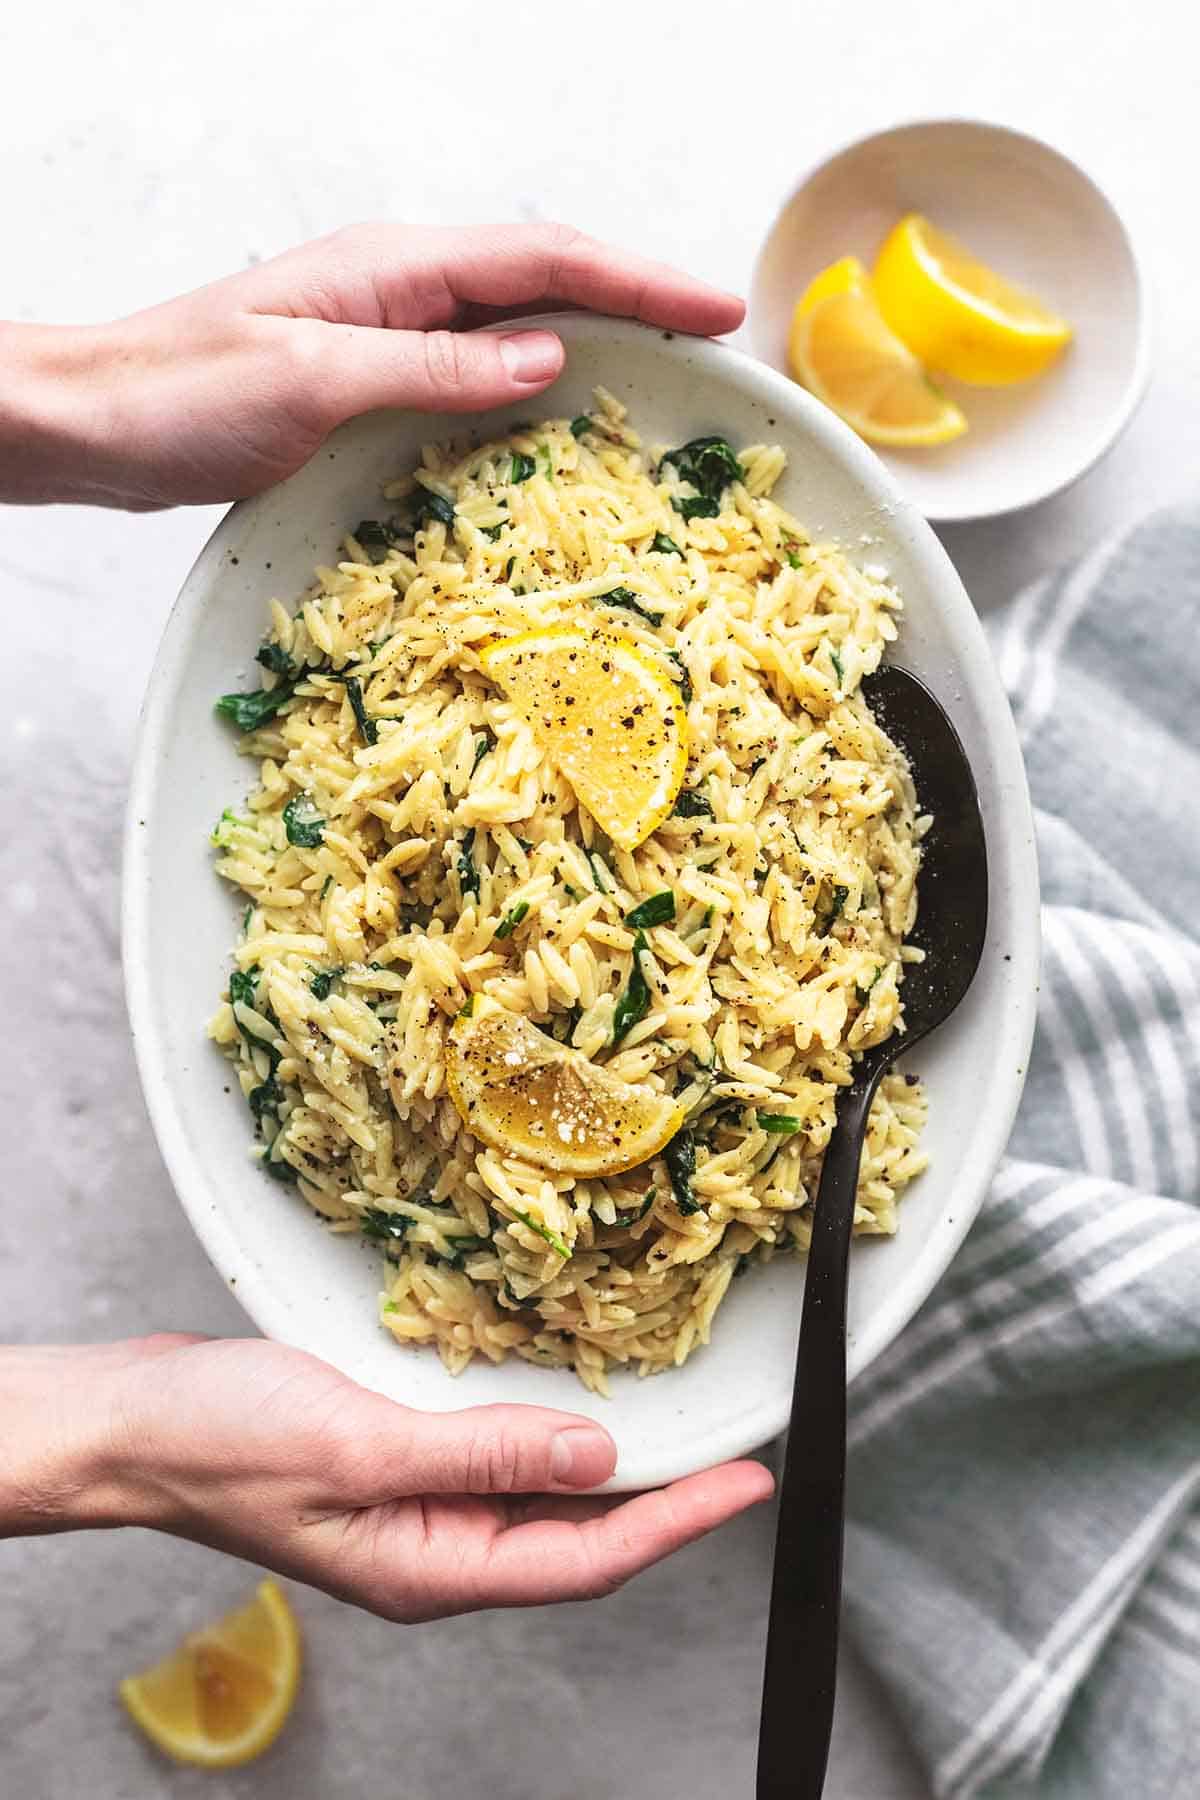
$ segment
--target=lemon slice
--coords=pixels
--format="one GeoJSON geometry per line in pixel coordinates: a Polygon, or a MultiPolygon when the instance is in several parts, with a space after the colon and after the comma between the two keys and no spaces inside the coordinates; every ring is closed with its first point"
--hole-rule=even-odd
{"type": "Polygon", "coordinates": [[[520,712],[586,808],[618,847],[631,852],[671,813],[687,764],[687,723],[679,689],[664,669],[627,637],[605,631],[557,626],[492,642],[481,651],[482,666],[520,712]]]}
{"type": "Polygon", "coordinates": [[[611,1176],[649,1160],[673,1137],[683,1121],[683,1110],[668,1096],[644,1086],[623,1082],[575,1050],[562,1046],[523,1017],[480,995],[453,1025],[446,1049],[446,1080],[451,1099],[468,1129],[494,1148],[552,1171],[583,1177],[611,1176]]]}
{"type": "Polygon", "coordinates": [[[876,298],[887,324],[924,363],[964,382],[980,385],[1010,385],[1041,373],[1073,337],[1071,326],[1044,306],[1036,297],[1011,283],[973,256],[959,240],[935,227],[920,214],[909,214],[894,227],[880,250],[872,279],[876,298]]]}
{"type": "Polygon", "coordinates": [[[256,1758],[274,1742],[292,1709],[300,1677],[302,1657],[299,1627],[282,1590],[270,1579],[261,1582],[251,1603],[191,1635],[157,1665],[120,1683],[119,1694],[131,1717],[159,1748],[176,1761],[212,1768],[236,1767],[256,1758]]]}
{"type": "Polygon", "coordinates": [[[919,361],[886,325],[867,286],[851,286],[819,296],[805,311],[808,293],[797,304],[789,340],[789,360],[793,373],[820,399],[870,442],[893,446],[929,446],[947,443],[968,429],[962,412],[930,381],[919,361]]]}
{"type": "Polygon", "coordinates": [[[820,271],[810,282],[795,309],[794,321],[808,316],[824,300],[834,295],[852,291],[867,291],[870,287],[870,274],[858,256],[849,255],[841,258],[820,271]]]}

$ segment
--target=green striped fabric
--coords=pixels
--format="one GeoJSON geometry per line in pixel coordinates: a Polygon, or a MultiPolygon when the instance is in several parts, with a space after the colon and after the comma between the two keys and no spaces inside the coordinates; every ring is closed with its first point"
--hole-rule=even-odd
{"type": "Polygon", "coordinates": [[[1159,514],[1064,575],[1025,591],[995,622],[994,645],[1022,734],[1040,835],[1045,966],[1028,1086],[1008,1158],[962,1252],[921,1315],[852,1393],[846,1609],[849,1632],[893,1695],[939,1799],[1182,1800],[1200,1795],[1200,683],[1200,510],[1159,514]]]}

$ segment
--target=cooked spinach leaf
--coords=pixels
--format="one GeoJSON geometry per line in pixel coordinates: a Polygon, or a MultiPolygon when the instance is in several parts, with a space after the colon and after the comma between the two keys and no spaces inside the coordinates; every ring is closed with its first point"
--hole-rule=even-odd
{"type": "Polygon", "coordinates": [[[707,796],[696,791],[681,790],[676,799],[671,816],[682,818],[714,817],[713,807],[707,796]]]}
{"type": "Polygon", "coordinates": [[[379,1208],[367,1207],[359,1217],[359,1229],[363,1236],[378,1242],[398,1241],[404,1238],[411,1222],[406,1216],[395,1214],[379,1208]]]}
{"type": "Polygon", "coordinates": [[[493,746],[495,741],[490,732],[486,732],[476,739],[471,770],[472,775],[493,746]]]}
{"type": "Polygon", "coordinates": [[[448,1253],[429,1252],[452,1269],[461,1269],[466,1253],[482,1248],[485,1241],[477,1236],[465,1234],[461,1236],[446,1238],[448,1242],[456,1247],[448,1253]]]}
{"type": "Polygon", "coordinates": [[[682,557],[684,552],[673,539],[664,532],[658,531],[654,536],[651,546],[651,551],[682,557]]]}
{"type": "Polygon", "coordinates": [[[510,453],[511,463],[509,482],[514,485],[521,484],[533,476],[536,470],[536,463],[534,458],[524,453],[515,450],[510,453]]]}
{"type": "Polygon", "coordinates": [[[252,732],[275,716],[292,697],[292,684],[280,681],[271,691],[262,688],[246,693],[232,693],[221,696],[215,704],[216,713],[233,724],[240,732],[252,732]]]}
{"type": "Polygon", "coordinates": [[[674,891],[667,889],[659,891],[636,906],[625,915],[625,923],[638,929],[646,929],[675,919],[676,905],[674,891]]]}
{"type": "Polygon", "coordinates": [[[611,606],[626,609],[639,616],[654,628],[661,625],[664,615],[652,612],[646,608],[632,591],[622,586],[618,586],[607,593],[593,597],[592,604],[599,606],[611,606]]]}
{"type": "Polygon", "coordinates": [[[395,541],[395,534],[388,526],[377,520],[365,519],[360,521],[354,530],[353,535],[371,563],[378,564],[386,559],[395,541]]]}
{"type": "Polygon", "coordinates": [[[672,506],[686,522],[694,518],[707,518],[718,517],[720,510],[720,504],[718,499],[702,495],[693,497],[676,495],[671,498],[672,506]]]}
{"type": "Polygon", "coordinates": [[[789,1135],[801,1130],[801,1122],[792,1115],[771,1113],[758,1110],[756,1114],[756,1122],[761,1129],[769,1133],[779,1135],[789,1135]]]}
{"type": "Polygon", "coordinates": [[[841,658],[837,650],[830,647],[830,659],[840,688],[844,682],[844,666],[841,658]]]}
{"type": "Polygon", "coordinates": [[[419,529],[430,520],[438,521],[449,530],[453,529],[455,521],[455,509],[452,503],[441,496],[427,489],[423,489],[416,497],[416,504],[413,516],[413,529],[419,529]]]}
{"type": "MultiPolygon", "coordinates": [[[[259,1013],[274,1031],[282,1035],[281,1023],[269,1004],[260,1004],[257,994],[258,982],[261,972],[258,964],[245,971],[234,971],[229,978],[228,992],[231,1006],[243,1005],[259,1013]]],[[[281,1052],[271,1043],[240,1021],[235,1019],[238,1029],[249,1048],[266,1056],[272,1075],[281,1060],[281,1052]]]]}
{"type": "Polygon", "coordinates": [[[473,860],[473,849],[475,838],[475,828],[470,828],[465,832],[461,842],[457,866],[461,890],[464,898],[470,894],[478,898],[481,891],[480,876],[473,860]]]}
{"type": "Polygon", "coordinates": [[[835,884],[832,889],[831,904],[817,931],[817,935],[826,936],[842,913],[849,894],[849,888],[842,884],[835,884]]]}
{"type": "Polygon", "coordinates": [[[701,493],[717,497],[731,482],[744,480],[746,473],[727,440],[718,433],[695,438],[677,449],[663,453],[662,464],[673,463],[682,479],[689,481],[701,493]]]}
{"type": "Polygon", "coordinates": [[[251,818],[240,815],[230,808],[225,808],[209,835],[209,841],[212,846],[223,849],[231,848],[234,833],[238,828],[251,826],[253,822],[251,818]]]}
{"type": "Polygon", "coordinates": [[[276,1160],[271,1159],[269,1153],[265,1153],[260,1159],[260,1165],[266,1174],[279,1183],[294,1184],[298,1182],[298,1172],[292,1164],[281,1158],[276,1160]]]}
{"type": "Polygon", "coordinates": [[[496,939],[504,939],[509,938],[526,916],[530,910],[528,902],[522,901],[515,906],[505,915],[494,934],[496,939]]]}
{"type": "Polygon", "coordinates": [[[617,1213],[614,1223],[620,1227],[627,1228],[637,1223],[647,1215],[653,1205],[656,1195],[656,1190],[652,1187],[646,1195],[641,1205],[635,1210],[628,1213],[617,1213]]]}
{"type": "Polygon", "coordinates": [[[314,803],[309,795],[297,792],[283,808],[282,817],[288,842],[293,846],[313,849],[322,843],[326,819],[318,814],[314,803]]]}
{"type": "Polygon", "coordinates": [[[344,682],[348,698],[362,739],[368,746],[376,744],[378,739],[378,731],[376,721],[367,713],[363,698],[361,681],[355,676],[344,676],[344,682]]]}
{"type": "Polygon", "coordinates": [[[685,705],[690,705],[694,692],[687,667],[680,653],[673,651],[667,651],[667,658],[674,666],[674,672],[672,678],[679,684],[681,699],[685,705]]]}
{"type": "Polygon", "coordinates": [[[886,965],[878,965],[872,978],[865,987],[861,984],[856,984],[856,992],[861,1002],[865,1004],[868,1000],[873,989],[885,973],[886,965]]]}
{"type": "Polygon", "coordinates": [[[676,1205],[681,1214],[687,1216],[700,1210],[700,1204],[694,1197],[693,1184],[696,1162],[696,1140],[693,1132],[685,1128],[676,1134],[663,1149],[663,1157],[666,1164],[676,1205]]]}
{"type": "Polygon", "coordinates": [[[266,639],[259,647],[256,653],[256,662],[274,673],[289,679],[294,679],[297,673],[289,656],[278,643],[266,639]]]}
{"type": "Polygon", "coordinates": [[[561,1258],[566,1259],[570,1257],[570,1251],[560,1238],[539,1221],[514,1206],[511,1210],[517,1218],[545,1240],[561,1258]]]}
{"type": "Polygon", "coordinates": [[[256,1007],[256,995],[257,981],[260,971],[258,964],[247,970],[236,970],[231,973],[228,986],[230,1005],[243,1004],[253,1009],[256,1007]]]}
{"type": "Polygon", "coordinates": [[[744,480],[745,472],[728,442],[718,434],[695,438],[677,449],[663,454],[662,465],[673,464],[681,478],[696,490],[695,496],[672,496],[672,506],[686,519],[718,516],[722,493],[731,482],[744,480]]]}
{"type": "Polygon", "coordinates": [[[323,1001],[328,998],[335,980],[344,974],[344,969],[341,965],[332,968],[315,971],[310,986],[310,990],[317,999],[323,1001]]]}
{"type": "Polygon", "coordinates": [[[278,1117],[278,1110],[284,1098],[283,1091],[272,1072],[264,1082],[251,1090],[247,1097],[248,1103],[255,1120],[261,1124],[264,1113],[270,1113],[278,1117]]]}
{"type": "Polygon", "coordinates": [[[588,860],[592,868],[594,887],[602,893],[612,895],[615,891],[615,880],[602,854],[594,849],[587,852],[588,860]]]}
{"type": "Polygon", "coordinates": [[[643,930],[637,930],[633,949],[633,958],[628,984],[618,1000],[614,1013],[612,1037],[613,1046],[618,1045],[633,1027],[645,1018],[650,1006],[650,990],[640,965],[640,953],[647,947],[643,930]]]}
{"type": "Polygon", "coordinates": [[[569,429],[572,435],[577,440],[581,439],[584,434],[595,430],[594,420],[588,415],[584,414],[575,417],[570,423],[569,429]]]}

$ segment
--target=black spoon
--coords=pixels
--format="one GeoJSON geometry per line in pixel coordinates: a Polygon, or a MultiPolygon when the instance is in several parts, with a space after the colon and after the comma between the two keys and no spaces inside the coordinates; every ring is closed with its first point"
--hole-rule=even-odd
{"type": "Polygon", "coordinates": [[[842,1569],[846,1432],[846,1308],[848,1262],[860,1159],[872,1098],[889,1064],[949,1017],[969,988],[985,944],[988,891],[986,847],[974,780],[960,741],[946,713],[920,681],[901,669],[886,667],[863,682],[863,693],[882,726],[909,755],[922,811],[934,816],[923,847],[917,924],[910,940],[926,951],[926,961],[907,965],[902,990],[907,1029],[862,1054],[852,1084],[842,1091],[815,1201],[787,1451],[780,1494],[758,1757],[757,1800],[819,1800],[824,1782],[833,1719],[842,1569]]]}

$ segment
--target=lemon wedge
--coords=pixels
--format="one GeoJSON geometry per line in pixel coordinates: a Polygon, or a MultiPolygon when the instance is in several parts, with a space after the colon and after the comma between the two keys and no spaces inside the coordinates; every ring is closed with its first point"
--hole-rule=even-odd
{"type": "Polygon", "coordinates": [[[912,352],[928,365],[966,383],[995,386],[1010,385],[1038,375],[1057,357],[1073,335],[1070,325],[1031,294],[1006,280],[977,258],[958,240],[915,212],[901,219],[885,240],[874,268],[873,288],[884,319],[912,352]]]}
{"type": "Polygon", "coordinates": [[[452,1027],[444,1058],[448,1092],[467,1129],[494,1148],[552,1171],[583,1177],[612,1176],[646,1161],[660,1151],[681,1126],[684,1112],[670,1097],[649,1087],[623,1082],[576,1051],[558,1043],[526,1019],[503,1008],[486,996],[477,996],[452,1027]]]}
{"type": "Polygon", "coordinates": [[[887,325],[876,304],[866,272],[856,258],[844,258],[817,276],[797,303],[789,338],[789,363],[793,374],[869,442],[891,446],[934,446],[952,441],[967,430],[962,411],[930,381],[921,363],[887,325]]]}
{"type": "Polygon", "coordinates": [[[821,271],[811,280],[796,306],[793,324],[812,313],[821,302],[835,295],[853,291],[867,291],[870,287],[870,275],[865,265],[857,256],[849,255],[839,259],[821,271]]]}
{"type": "Polygon", "coordinates": [[[251,1603],[191,1635],[159,1664],[120,1683],[119,1696],[135,1722],[160,1749],[177,1761],[216,1769],[240,1766],[259,1756],[275,1741],[292,1708],[301,1674],[302,1656],[299,1627],[281,1588],[271,1579],[261,1582],[251,1603]]]}
{"type": "Polygon", "coordinates": [[[555,626],[491,642],[480,652],[483,669],[513,703],[589,812],[618,847],[631,852],[671,813],[687,764],[687,722],[678,687],[664,668],[632,640],[618,633],[565,626],[555,626]]]}

